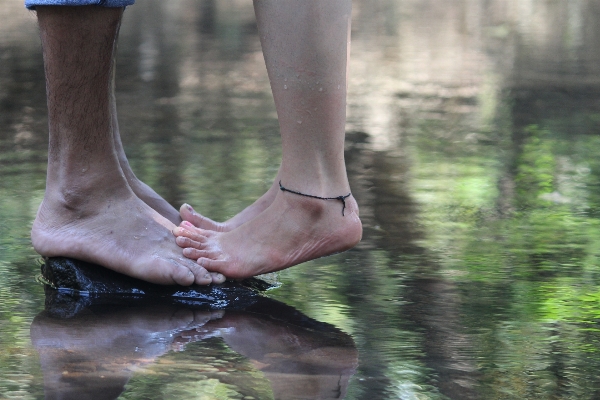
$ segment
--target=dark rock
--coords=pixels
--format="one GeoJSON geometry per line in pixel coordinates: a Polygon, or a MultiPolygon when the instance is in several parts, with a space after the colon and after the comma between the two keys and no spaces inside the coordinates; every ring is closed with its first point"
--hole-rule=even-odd
{"type": "Polygon", "coordinates": [[[242,281],[228,281],[219,285],[164,286],[150,283],[127,276],[94,264],[62,257],[47,258],[41,268],[43,277],[46,281],[46,309],[58,316],[67,317],[92,304],[127,304],[162,303],[179,304],[208,309],[245,308],[256,302],[260,296],[260,292],[269,289],[271,285],[259,279],[253,278],[242,281]]]}

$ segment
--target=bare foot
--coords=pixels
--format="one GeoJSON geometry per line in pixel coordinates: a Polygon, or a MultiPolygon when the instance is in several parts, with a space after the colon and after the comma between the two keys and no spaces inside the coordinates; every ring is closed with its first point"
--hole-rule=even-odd
{"type": "Polygon", "coordinates": [[[202,229],[220,232],[228,232],[251,220],[260,214],[272,204],[279,190],[278,184],[275,184],[280,180],[276,178],[273,184],[265,194],[264,194],[252,204],[230,219],[224,222],[217,222],[198,213],[188,204],[183,204],[180,209],[179,215],[183,221],[187,221],[196,227],[202,229]]]}
{"type": "Polygon", "coordinates": [[[197,264],[183,257],[173,238],[172,231],[175,226],[135,196],[129,188],[122,188],[116,191],[106,187],[104,192],[68,194],[48,191],[40,207],[32,228],[32,242],[36,251],[43,256],[64,256],[94,263],[133,277],[154,283],[189,285],[194,283],[203,285],[225,281],[223,276],[211,274],[197,264]]]}
{"type": "Polygon", "coordinates": [[[362,233],[362,227],[358,214],[358,206],[353,197],[346,199],[345,215],[342,217],[342,203],[334,200],[329,201],[307,198],[279,191],[273,203],[257,217],[228,232],[219,232],[197,228],[185,221],[174,231],[177,243],[183,250],[184,256],[197,260],[198,264],[210,271],[219,272],[229,278],[240,279],[283,269],[310,260],[347,250],[355,246],[360,240],[362,233]]]}
{"type": "Polygon", "coordinates": [[[114,63],[115,47],[123,9],[107,7],[40,7],[37,11],[46,77],[49,129],[48,163],[46,193],[33,225],[31,237],[34,248],[43,256],[64,256],[94,263],[133,277],[160,284],[206,284],[223,279],[219,275],[212,276],[203,268],[183,257],[170,231],[176,226],[136,196],[125,175],[130,172],[120,141],[114,97],[114,63]]]}

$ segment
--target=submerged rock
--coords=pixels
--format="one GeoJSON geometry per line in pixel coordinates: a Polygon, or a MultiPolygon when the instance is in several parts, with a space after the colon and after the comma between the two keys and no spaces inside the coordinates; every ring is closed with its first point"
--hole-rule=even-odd
{"type": "Polygon", "coordinates": [[[257,278],[252,278],[241,281],[228,281],[219,285],[169,286],[154,284],[127,276],[94,264],[63,257],[46,258],[41,268],[46,285],[46,309],[57,316],[66,317],[91,304],[120,304],[159,303],[181,304],[208,309],[245,308],[254,303],[263,291],[273,286],[257,278]]]}

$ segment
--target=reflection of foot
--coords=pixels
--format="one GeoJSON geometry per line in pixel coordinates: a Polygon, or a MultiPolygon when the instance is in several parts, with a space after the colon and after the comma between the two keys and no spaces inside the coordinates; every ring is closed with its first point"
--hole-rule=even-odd
{"type": "Polygon", "coordinates": [[[191,341],[186,339],[185,331],[199,328],[210,320],[220,318],[224,313],[179,308],[168,306],[154,305],[150,307],[103,307],[84,310],[73,318],[65,319],[51,317],[47,312],[42,312],[33,320],[30,330],[32,344],[39,354],[41,365],[44,375],[44,389],[46,398],[75,399],[116,399],[122,393],[125,385],[137,368],[152,362],[158,357],[172,350],[183,350],[185,343],[191,341]]]}
{"type": "Polygon", "coordinates": [[[350,249],[359,242],[362,234],[362,227],[358,214],[358,205],[352,196],[346,200],[345,217],[341,212],[342,205],[338,202],[307,198],[279,191],[273,203],[262,213],[250,221],[229,232],[218,232],[196,228],[184,221],[174,232],[177,237],[177,244],[184,248],[183,254],[192,259],[196,259],[198,264],[210,271],[220,272],[229,278],[239,279],[279,270],[313,259],[350,249]]]}
{"type": "MultiPolygon", "coordinates": [[[[38,253],[46,257],[60,256],[73,258],[94,263],[133,277],[154,283],[189,285],[193,283],[200,284],[209,284],[213,279],[205,269],[181,255],[181,249],[176,245],[171,232],[175,226],[153,210],[133,194],[129,188],[122,185],[111,185],[105,180],[98,191],[97,185],[90,185],[89,191],[80,187],[78,192],[60,192],[48,190],[33,225],[32,232],[32,243],[38,253]]],[[[215,276],[215,280],[221,280],[215,276]]]]}
{"type": "Polygon", "coordinates": [[[279,190],[278,185],[274,184],[270,189],[252,204],[230,219],[224,222],[216,222],[196,212],[189,204],[183,204],[180,210],[181,219],[189,222],[198,228],[220,232],[228,232],[251,220],[257,216],[270,206],[274,200],[279,190]]]}
{"type": "Polygon", "coordinates": [[[54,318],[43,312],[35,318],[31,326],[31,336],[33,344],[39,349],[45,347],[62,348],[100,354],[107,358],[119,358],[135,351],[139,357],[152,358],[159,356],[168,351],[172,341],[176,340],[179,334],[187,330],[199,328],[211,320],[221,318],[224,311],[207,311],[187,309],[164,305],[155,305],[151,307],[128,307],[99,309],[83,312],[70,319],[54,318]]]}
{"type": "MultiPolygon", "coordinates": [[[[275,399],[329,399],[345,397],[350,378],[355,372],[358,362],[358,352],[351,338],[333,327],[323,324],[317,327],[307,323],[308,318],[304,316],[304,322],[294,323],[287,319],[280,320],[268,310],[266,314],[251,312],[227,312],[222,319],[211,321],[197,330],[201,332],[217,332],[232,350],[248,358],[254,367],[260,370],[270,382],[275,399]]],[[[292,309],[289,316],[300,313],[292,309]]]]}

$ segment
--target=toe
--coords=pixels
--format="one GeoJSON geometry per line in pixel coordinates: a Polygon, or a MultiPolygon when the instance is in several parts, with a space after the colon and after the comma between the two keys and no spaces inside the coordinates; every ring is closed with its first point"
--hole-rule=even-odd
{"type": "Polygon", "coordinates": [[[214,272],[209,272],[210,276],[211,275],[213,285],[214,284],[220,284],[226,281],[226,277],[220,273],[214,272]]]}
{"type": "Polygon", "coordinates": [[[185,248],[191,248],[202,249],[205,247],[204,243],[196,241],[193,240],[184,236],[180,236],[176,237],[176,242],[180,247],[185,248]]]}
{"type": "Polygon", "coordinates": [[[190,247],[183,249],[183,255],[188,258],[191,259],[196,260],[199,258],[209,258],[213,259],[216,258],[216,253],[215,255],[213,251],[203,249],[199,249],[190,247]]]}
{"type": "Polygon", "coordinates": [[[184,221],[188,221],[195,226],[199,228],[211,230],[218,230],[220,224],[208,218],[203,216],[198,213],[188,204],[183,204],[180,209],[180,216],[184,221]]]}
{"type": "Polygon", "coordinates": [[[206,241],[207,237],[211,235],[210,231],[206,231],[193,227],[183,225],[187,222],[183,222],[180,226],[173,229],[173,234],[177,237],[186,237],[198,242],[202,242],[206,241]]]}
{"type": "Polygon", "coordinates": [[[178,265],[174,270],[172,277],[173,280],[176,284],[184,286],[188,286],[194,283],[195,279],[196,279],[192,271],[187,266],[178,265]]]}
{"type": "Polygon", "coordinates": [[[194,273],[195,279],[195,283],[199,285],[208,285],[212,283],[212,278],[210,274],[207,270],[201,267],[194,273]]]}
{"type": "Polygon", "coordinates": [[[187,285],[194,283],[201,285],[207,285],[212,282],[212,278],[209,272],[204,268],[191,260],[181,258],[183,259],[178,260],[187,267],[192,274],[194,279],[187,285]]]}
{"type": "Polygon", "coordinates": [[[225,260],[217,260],[203,257],[199,257],[197,261],[198,264],[207,270],[211,272],[218,272],[230,278],[238,278],[236,277],[228,276],[226,271],[228,264],[225,260]]]}

